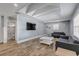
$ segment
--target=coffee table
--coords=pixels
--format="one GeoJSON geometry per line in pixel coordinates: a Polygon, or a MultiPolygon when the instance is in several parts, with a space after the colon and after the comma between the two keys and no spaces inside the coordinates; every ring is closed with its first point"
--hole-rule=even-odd
{"type": "Polygon", "coordinates": [[[40,43],[46,44],[50,46],[53,42],[53,39],[55,38],[51,37],[43,36],[45,37],[41,37],[40,39],[40,43]]]}

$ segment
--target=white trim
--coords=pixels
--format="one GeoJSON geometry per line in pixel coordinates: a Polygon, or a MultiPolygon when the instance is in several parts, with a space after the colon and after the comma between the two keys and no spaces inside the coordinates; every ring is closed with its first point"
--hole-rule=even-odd
{"type": "Polygon", "coordinates": [[[40,35],[33,37],[22,40],[17,41],[17,43],[21,43],[24,42],[37,38],[47,35],[45,33],[44,35],[40,35]]]}
{"type": "Polygon", "coordinates": [[[8,17],[6,16],[4,16],[4,31],[3,29],[4,33],[4,38],[3,43],[7,43],[7,29],[8,21],[8,17]]]}
{"type": "Polygon", "coordinates": [[[46,24],[50,23],[59,22],[66,21],[70,21],[68,20],[72,18],[68,18],[68,19],[57,20],[57,18],[55,21],[51,21],[45,22],[46,24]]]}

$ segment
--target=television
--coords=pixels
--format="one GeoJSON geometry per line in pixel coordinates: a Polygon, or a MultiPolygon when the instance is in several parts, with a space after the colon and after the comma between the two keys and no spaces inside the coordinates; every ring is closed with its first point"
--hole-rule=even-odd
{"type": "Polygon", "coordinates": [[[28,22],[26,24],[27,26],[27,30],[36,30],[36,24],[35,24],[28,22]]]}

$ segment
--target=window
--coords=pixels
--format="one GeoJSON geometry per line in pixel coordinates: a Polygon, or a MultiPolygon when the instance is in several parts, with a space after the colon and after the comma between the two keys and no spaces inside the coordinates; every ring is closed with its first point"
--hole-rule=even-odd
{"type": "Polygon", "coordinates": [[[53,24],[53,30],[59,30],[59,24],[53,24]]]}
{"type": "Polygon", "coordinates": [[[77,15],[74,20],[73,23],[74,23],[73,27],[74,25],[74,35],[79,38],[79,15],[77,15]]]}

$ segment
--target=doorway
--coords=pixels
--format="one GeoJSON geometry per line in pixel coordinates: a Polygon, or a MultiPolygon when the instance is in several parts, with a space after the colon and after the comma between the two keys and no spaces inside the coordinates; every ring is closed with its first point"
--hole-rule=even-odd
{"type": "Polygon", "coordinates": [[[15,41],[15,36],[16,24],[16,17],[13,17],[9,16],[8,19],[8,27],[7,25],[8,30],[7,28],[8,33],[7,33],[8,35],[7,40],[8,38],[7,42],[14,41],[15,41]]]}

